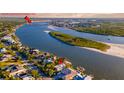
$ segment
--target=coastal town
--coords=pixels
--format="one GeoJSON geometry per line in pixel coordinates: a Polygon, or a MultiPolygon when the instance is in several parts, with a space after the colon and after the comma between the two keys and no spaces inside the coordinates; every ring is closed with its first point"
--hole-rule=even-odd
{"type": "Polygon", "coordinates": [[[17,22],[1,21],[0,24],[0,79],[3,80],[89,80],[93,79],[93,77],[89,75],[87,75],[84,68],[80,66],[78,67],[73,66],[73,64],[66,59],[64,58],[62,58],[50,53],[41,51],[37,49],[28,47],[29,46],[22,45],[22,44],[18,38],[16,37],[15,32],[19,27],[23,26],[24,22],[17,22]]]}
{"type": "Polygon", "coordinates": [[[100,28],[101,27],[100,23],[104,21],[100,20],[96,19],[98,20],[92,19],[83,19],[77,18],[79,19],[74,18],[76,19],[65,19],[61,20],[63,19],[50,20],[49,23],[51,25],[57,26],[60,27],[70,28],[71,29],[77,27],[87,27],[90,28],[88,27],[100,28]]]}

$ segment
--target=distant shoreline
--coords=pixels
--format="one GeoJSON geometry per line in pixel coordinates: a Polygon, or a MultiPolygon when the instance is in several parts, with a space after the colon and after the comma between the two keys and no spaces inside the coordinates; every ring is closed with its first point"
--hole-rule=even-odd
{"type": "MultiPolygon", "coordinates": [[[[121,58],[124,58],[124,44],[116,44],[101,42],[110,46],[110,47],[106,52],[98,50],[98,49],[91,48],[85,47],[79,47],[81,48],[87,49],[91,51],[93,51],[104,54],[113,56],[121,58]],[[120,48],[120,46],[121,46],[121,47],[120,48]]],[[[49,27],[53,27],[53,28],[57,26],[52,26],[52,25],[49,27]]],[[[68,29],[67,27],[66,29],[68,29]]],[[[80,46],[76,46],[78,47],[80,46]]]]}

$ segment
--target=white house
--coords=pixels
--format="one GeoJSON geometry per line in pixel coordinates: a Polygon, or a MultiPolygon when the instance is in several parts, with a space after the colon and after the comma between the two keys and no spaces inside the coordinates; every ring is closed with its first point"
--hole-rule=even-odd
{"type": "Polygon", "coordinates": [[[4,48],[0,48],[0,52],[2,53],[6,53],[8,51],[4,48]]]}
{"type": "Polygon", "coordinates": [[[57,71],[61,71],[65,66],[65,64],[63,62],[62,64],[56,65],[55,68],[57,71]]]}
{"type": "Polygon", "coordinates": [[[44,59],[44,63],[52,63],[53,62],[52,58],[47,58],[49,59],[44,59]]]}
{"type": "Polygon", "coordinates": [[[36,79],[31,76],[25,75],[27,76],[23,77],[23,80],[34,80],[36,79]]]}
{"type": "Polygon", "coordinates": [[[1,39],[6,40],[11,43],[15,43],[15,39],[14,41],[11,36],[5,36],[1,39]]]}

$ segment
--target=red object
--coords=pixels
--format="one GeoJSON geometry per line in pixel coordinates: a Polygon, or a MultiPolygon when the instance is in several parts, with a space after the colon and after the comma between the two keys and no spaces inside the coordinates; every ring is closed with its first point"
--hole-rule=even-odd
{"type": "Polygon", "coordinates": [[[58,62],[60,64],[64,63],[63,62],[63,59],[61,57],[58,62]]]}
{"type": "Polygon", "coordinates": [[[28,23],[32,23],[31,19],[27,16],[24,18],[28,23]]]}

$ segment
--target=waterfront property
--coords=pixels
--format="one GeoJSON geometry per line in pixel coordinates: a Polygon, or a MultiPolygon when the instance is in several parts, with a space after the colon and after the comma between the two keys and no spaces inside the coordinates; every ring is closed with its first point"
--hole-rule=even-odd
{"type": "MultiPolygon", "coordinates": [[[[42,52],[39,50],[34,48],[30,48],[21,44],[17,37],[13,34],[14,30],[11,30],[11,33],[9,30],[5,30],[6,35],[3,36],[0,41],[1,44],[0,49],[0,79],[11,80],[42,80],[46,79],[50,80],[59,79],[71,79],[71,81],[76,74],[71,74],[72,71],[69,69],[73,68],[73,71],[78,72],[77,69],[74,69],[71,63],[66,60],[66,59],[58,57],[52,54],[44,52],[42,52]],[[70,64],[69,66],[66,64],[70,64]],[[67,78],[68,76],[69,74],[69,78],[67,78]]],[[[13,27],[12,29],[14,29],[13,27]]],[[[84,74],[83,72],[82,74],[84,74]]]]}
{"type": "Polygon", "coordinates": [[[61,71],[66,65],[64,63],[62,64],[56,65],[55,68],[57,71],[61,71]]]}

